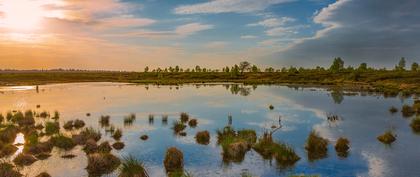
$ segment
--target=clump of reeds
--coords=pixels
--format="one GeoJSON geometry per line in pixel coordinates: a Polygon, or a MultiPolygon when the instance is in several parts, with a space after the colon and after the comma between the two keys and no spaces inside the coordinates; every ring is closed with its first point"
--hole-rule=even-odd
{"type": "Polygon", "coordinates": [[[108,127],[110,124],[110,116],[108,115],[102,115],[100,118],[99,122],[102,128],[103,127],[108,127]]]}
{"type": "Polygon", "coordinates": [[[143,135],[139,138],[144,141],[148,139],[149,138],[148,135],[143,135]]]}
{"type": "Polygon", "coordinates": [[[61,134],[51,137],[51,141],[55,147],[57,147],[61,149],[68,150],[69,150],[76,146],[77,145],[73,142],[72,138],[67,137],[67,136],[61,134]]]}
{"type": "Polygon", "coordinates": [[[178,133],[182,131],[186,128],[186,125],[179,121],[174,121],[173,124],[172,130],[173,129],[175,133],[178,133]]]}
{"type": "Polygon", "coordinates": [[[386,131],[385,133],[377,137],[377,139],[381,142],[385,144],[389,144],[388,145],[393,143],[396,139],[396,135],[393,133],[391,132],[393,131],[386,131]]]}
{"type": "Polygon", "coordinates": [[[55,110],[54,115],[51,119],[56,120],[58,120],[60,118],[60,114],[57,110],[56,112],[55,110]]]}
{"type": "Polygon", "coordinates": [[[420,116],[415,117],[417,118],[412,119],[411,123],[410,124],[411,129],[412,127],[413,132],[418,133],[420,133],[420,116]]]}
{"type": "Polygon", "coordinates": [[[337,140],[335,147],[335,151],[336,150],[338,156],[342,157],[346,157],[348,156],[348,152],[350,148],[350,142],[347,138],[341,137],[337,140]]]}
{"type": "Polygon", "coordinates": [[[73,123],[74,128],[79,129],[84,127],[85,126],[85,122],[82,120],[76,119],[73,123]]]}
{"type": "Polygon", "coordinates": [[[125,117],[124,118],[124,125],[128,126],[131,125],[132,125],[136,118],[136,115],[133,113],[125,117]]]}
{"type": "Polygon", "coordinates": [[[47,135],[51,135],[59,133],[60,127],[59,122],[51,122],[49,121],[45,123],[45,132],[47,135]]]}
{"type": "Polygon", "coordinates": [[[15,169],[15,166],[9,163],[2,161],[0,163],[0,176],[5,177],[21,177],[23,176],[19,171],[15,169]]]}
{"type": "Polygon", "coordinates": [[[208,145],[210,141],[210,135],[208,131],[200,131],[199,133],[198,131],[195,137],[197,143],[205,145],[208,145]]]}
{"type": "Polygon", "coordinates": [[[86,168],[86,169],[90,176],[101,176],[105,174],[108,174],[112,172],[116,169],[117,169],[120,164],[121,163],[119,159],[113,155],[109,153],[96,153],[88,155],[88,164],[86,168]]]}
{"type": "Polygon", "coordinates": [[[218,144],[222,146],[223,153],[223,157],[224,161],[229,162],[229,161],[240,162],[244,159],[246,152],[248,152],[255,141],[253,139],[255,138],[249,138],[248,135],[252,136],[254,134],[256,135],[255,130],[253,134],[251,132],[254,130],[242,130],[240,131],[241,133],[235,131],[232,127],[228,126],[222,130],[218,130],[217,132],[218,144]]]}
{"type": "Polygon", "coordinates": [[[165,155],[164,164],[165,169],[167,173],[179,171],[183,171],[184,163],[183,154],[181,151],[174,147],[169,147],[171,148],[168,148],[165,155]]]}
{"type": "Polygon", "coordinates": [[[74,121],[72,120],[65,122],[65,124],[63,126],[64,129],[67,130],[72,130],[74,126],[73,125],[74,121]]]}
{"type": "Polygon", "coordinates": [[[81,134],[86,140],[91,139],[96,140],[94,141],[99,141],[101,138],[101,134],[99,130],[95,130],[94,128],[90,127],[88,128],[86,128],[80,132],[80,136],[81,134]]]}
{"type": "Polygon", "coordinates": [[[149,124],[153,124],[154,122],[154,115],[153,114],[149,114],[148,119],[149,120],[149,124]]]}
{"type": "Polygon", "coordinates": [[[414,115],[415,114],[415,110],[409,105],[405,105],[407,104],[403,105],[402,110],[401,108],[401,112],[403,116],[404,117],[410,117],[414,115]]]}
{"type": "Polygon", "coordinates": [[[85,147],[84,145],[83,150],[86,154],[90,154],[98,152],[98,146],[96,141],[92,139],[87,140],[85,143],[85,147]]]}
{"type": "Polygon", "coordinates": [[[119,177],[147,177],[149,176],[145,168],[143,163],[132,156],[127,156],[129,157],[124,157],[121,165],[119,169],[120,169],[120,172],[119,177]]]}
{"type": "Polygon", "coordinates": [[[195,128],[196,127],[198,123],[197,119],[191,119],[190,121],[189,119],[188,125],[193,128],[195,128]]]}
{"type": "Polygon", "coordinates": [[[112,147],[117,150],[120,150],[124,148],[125,146],[126,145],[122,142],[114,142],[116,143],[112,144],[112,147]]]}
{"type": "Polygon", "coordinates": [[[189,118],[189,117],[188,113],[182,112],[180,115],[180,119],[182,123],[184,123],[188,122],[189,118]]]}
{"type": "Polygon", "coordinates": [[[162,123],[163,125],[167,125],[168,119],[168,115],[162,115],[162,123]]]}
{"type": "Polygon", "coordinates": [[[280,166],[285,167],[293,165],[298,161],[300,160],[300,157],[297,155],[292,147],[286,144],[278,142],[273,141],[271,133],[265,132],[262,137],[258,139],[258,141],[253,147],[254,150],[261,155],[266,159],[270,159],[274,158],[280,166]]]}
{"type": "Polygon", "coordinates": [[[22,153],[21,153],[14,158],[16,159],[13,159],[14,164],[18,165],[19,166],[28,166],[32,164],[38,160],[33,156],[28,154],[22,153]]]}
{"type": "Polygon", "coordinates": [[[396,107],[392,106],[389,108],[389,112],[393,114],[399,111],[398,110],[396,107]]]}
{"type": "Polygon", "coordinates": [[[327,156],[328,146],[328,140],[323,138],[319,136],[317,132],[313,131],[311,131],[306,141],[305,149],[307,150],[309,160],[315,160],[319,159],[324,158],[327,156]]]}
{"type": "Polygon", "coordinates": [[[0,158],[4,158],[2,157],[13,155],[18,149],[17,147],[11,144],[7,144],[3,145],[1,141],[0,144],[0,158]]]}
{"type": "Polygon", "coordinates": [[[98,147],[98,152],[103,153],[109,153],[112,149],[112,148],[108,141],[105,141],[101,143],[98,147]]]}
{"type": "Polygon", "coordinates": [[[47,173],[47,172],[43,172],[41,173],[34,177],[50,177],[52,176],[47,173]]]}
{"type": "Polygon", "coordinates": [[[114,134],[114,133],[116,129],[114,125],[111,125],[107,127],[106,126],[105,131],[106,133],[110,133],[111,135],[114,134]]]}
{"type": "Polygon", "coordinates": [[[120,140],[120,139],[122,136],[122,130],[118,128],[112,135],[112,136],[116,141],[120,140]]]}

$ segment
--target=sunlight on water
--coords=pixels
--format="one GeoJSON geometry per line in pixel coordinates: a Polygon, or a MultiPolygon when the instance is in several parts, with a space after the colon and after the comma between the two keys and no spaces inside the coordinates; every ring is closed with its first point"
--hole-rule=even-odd
{"type": "Polygon", "coordinates": [[[18,133],[13,144],[14,145],[18,148],[18,149],[12,157],[12,159],[18,155],[23,152],[25,140],[25,137],[23,133],[18,133]]]}
{"type": "Polygon", "coordinates": [[[36,86],[12,86],[10,87],[0,87],[0,91],[19,91],[32,90],[36,89],[36,86]]]}

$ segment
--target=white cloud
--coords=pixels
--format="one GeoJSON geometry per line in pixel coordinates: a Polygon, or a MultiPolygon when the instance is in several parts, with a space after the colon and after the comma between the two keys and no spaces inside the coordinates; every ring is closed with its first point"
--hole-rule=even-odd
{"type": "Polygon", "coordinates": [[[175,33],[181,36],[186,36],[194,34],[200,31],[208,30],[213,28],[213,25],[197,23],[190,23],[188,24],[187,24],[179,26],[175,29],[175,33]]]}
{"type": "Polygon", "coordinates": [[[295,21],[295,19],[290,17],[283,17],[279,18],[271,18],[265,19],[256,23],[249,24],[246,26],[256,26],[271,27],[275,27],[283,25],[286,23],[295,21]]]}
{"type": "Polygon", "coordinates": [[[210,42],[206,44],[205,43],[205,47],[211,49],[221,49],[225,48],[228,44],[227,42],[223,41],[212,41],[214,42],[210,42]]]}
{"type": "Polygon", "coordinates": [[[239,38],[244,39],[253,39],[257,38],[257,36],[251,35],[244,35],[239,38]]]}
{"type": "Polygon", "coordinates": [[[272,28],[266,31],[266,34],[269,36],[284,36],[290,34],[294,34],[298,33],[295,29],[287,27],[275,27],[277,28],[272,28]]]}
{"type": "Polygon", "coordinates": [[[183,5],[175,8],[174,13],[177,14],[189,14],[210,13],[246,13],[264,10],[270,6],[276,4],[285,3],[294,1],[296,0],[212,0],[212,1],[201,3],[190,5],[183,5]]]}

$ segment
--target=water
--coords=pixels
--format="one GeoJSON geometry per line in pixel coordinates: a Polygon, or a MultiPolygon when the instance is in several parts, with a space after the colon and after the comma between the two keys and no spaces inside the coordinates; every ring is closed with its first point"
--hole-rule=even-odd
{"type": "MultiPolygon", "coordinates": [[[[377,176],[385,177],[404,176],[411,177],[420,176],[417,162],[420,158],[420,136],[413,133],[409,127],[410,119],[401,117],[400,113],[390,114],[388,110],[391,105],[400,108],[404,103],[411,104],[413,99],[387,98],[378,95],[346,94],[315,88],[296,89],[283,86],[248,86],[220,84],[172,86],[153,86],[110,83],[78,83],[40,86],[38,90],[34,87],[0,88],[0,111],[4,114],[9,110],[19,110],[34,109],[38,111],[46,110],[52,112],[57,109],[61,114],[60,122],[62,126],[66,120],[82,119],[90,126],[102,130],[104,140],[114,141],[101,128],[98,122],[100,115],[111,115],[111,124],[124,130],[122,140],[126,146],[122,151],[113,150],[113,154],[122,157],[130,154],[143,161],[146,166],[150,176],[165,176],[163,165],[165,151],[168,147],[175,146],[183,151],[186,170],[197,177],[208,176],[238,176],[245,171],[257,176],[267,177],[276,176],[288,176],[292,174],[316,174],[327,177],[377,176]],[[241,163],[223,163],[221,149],[216,143],[216,130],[228,125],[228,114],[233,116],[233,125],[236,129],[247,128],[255,129],[260,136],[264,130],[278,124],[278,116],[282,117],[282,128],[274,134],[274,139],[291,145],[301,158],[293,167],[285,169],[277,166],[275,161],[263,160],[259,154],[251,150],[241,163]],[[306,137],[313,128],[330,141],[328,157],[320,160],[309,162],[304,147],[306,137]],[[175,136],[170,128],[173,121],[179,118],[179,112],[186,112],[199,121],[197,128],[187,128],[187,137],[175,136]],[[346,136],[351,142],[350,155],[346,158],[340,158],[336,155],[333,145],[339,136],[346,136]],[[386,146],[376,140],[376,137],[387,130],[393,130],[397,135],[397,141],[390,146],[386,146]],[[195,143],[194,135],[196,131],[208,130],[211,134],[211,142],[208,146],[195,143]],[[135,113],[137,118],[133,125],[125,127],[123,118],[131,113],[135,113]],[[330,123],[326,118],[327,113],[341,116],[342,120],[330,123]],[[161,122],[162,115],[169,115],[168,126],[161,122]],[[154,124],[149,123],[148,114],[154,114],[154,124]],[[139,137],[146,134],[150,137],[147,141],[142,141],[139,137]],[[275,110],[269,110],[269,105],[273,105],[275,110]],[[89,118],[86,113],[92,113],[89,118]]],[[[45,171],[56,177],[75,177],[86,176],[87,157],[78,145],[76,148],[68,152],[57,149],[53,149],[53,156],[45,160],[36,161],[33,165],[20,169],[23,173],[31,177],[45,171]],[[61,155],[70,153],[78,156],[72,159],[62,159],[61,155]]],[[[117,172],[107,176],[117,176],[117,172]]]]}

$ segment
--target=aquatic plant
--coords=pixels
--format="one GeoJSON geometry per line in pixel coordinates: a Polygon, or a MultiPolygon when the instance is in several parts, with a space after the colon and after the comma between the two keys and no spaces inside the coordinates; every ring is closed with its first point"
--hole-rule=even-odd
{"type": "Polygon", "coordinates": [[[187,136],[187,133],[183,131],[181,132],[179,132],[178,135],[181,136],[187,136]]]}
{"type": "Polygon", "coordinates": [[[273,105],[269,105],[269,109],[272,110],[274,109],[274,106],[273,105]]]}
{"type": "Polygon", "coordinates": [[[91,127],[87,128],[86,128],[81,131],[80,134],[81,135],[87,140],[92,139],[96,141],[99,141],[101,139],[101,135],[100,131],[95,129],[91,127]]]}
{"type": "Polygon", "coordinates": [[[74,128],[79,129],[84,127],[85,126],[85,122],[82,120],[76,119],[73,124],[74,128]]]}
{"type": "Polygon", "coordinates": [[[168,121],[168,115],[162,115],[162,124],[166,125],[168,121]]]}
{"type": "Polygon", "coordinates": [[[16,137],[19,130],[15,125],[11,124],[7,125],[4,128],[0,129],[0,141],[4,143],[13,143],[16,137]]]}
{"type": "Polygon", "coordinates": [[[208,145],[210,141],[210,135],[208,131],[199,131],[201,132],[197,132],[195,138],[197,143],[205,145],[208,145]]]}
{"type": "Polygon", "coordinates": [[[54,111],[54,116],[50,119],[57,120],[60,118],[60,113],[58,111],[54,111]]]}
{"type": "Polygon", "coordinates": [[[98,147],[98,152],[103,153],[109,153],[112,149],[112,148],[109,142],[107,141],[105,141],[101,143],[98,147]]]}
{"type": "Polygon", "coordinates": [[[90,154],[98,152],[98,146],[96,141],[92,139],[88,139],[90,140],[87,140],[84,147],[83,146],[83,150],[86,154],[90,154]]]}
{"type": "Polygon", "coordinates": [[[148,119],[149,120],[149,124],[153,124],[154,122],[154,115],[153,114],[149,114],[148,119]]]}
{"type": "Polygon", "coordinates": [[[116,141],[120,140],[120,139],[122,136],[122,130],[118,128],[112,135],[112,136],[116,141]]]}
{"type": "Polygon", "coordinates": [[[139,138],[144,141],[148,139],[148,135],[143,135],[139,138]]]}
{"type": "Polygon", "coordinates": [[[59,123],[60,122],[53,122],[49,121],[45,123],[45,132],[47,135],[51,135],[59,133],[60,128],[59,123]]]}
{"type": "Polygon", "coordinates": [[[65,122],[63,126],[64,129],[67,130],[72,130],[74,126],[73,125],[74,121],[72,120],[65,122]]]}
{"type": "Polygon", "coordinates": [[[7,121],[11,121],[11,120],[13,117],[13,115],[11,111],[8,111],[6,114],[6,119],[7,121]]]}
{"type": "Polygon", "coordinates": [[[47,173],[47,172],[43,172],[41,173],[34,177],[50,177],[52,176],[47,173]]]}
{"type": "Polygon", "coordinates": [[[377,139],[381,142],[385,144],[389,144],[388,145],[392,143],[396,140],[396,136],[393,132],[392,134],[392,131],[386,131],[385,133],[377,137],[377,139]]]}
{"type": "Polygon", "coordinates": [[[89,117],[91,116],[91,113],[86,113],[86,116],[89,117]]]}
{"type": "Polygon", "coordinates": [[[122,142],[114,142],[116,143],[112,144],[112,147],[117,150],[120,150],[124,148],[125,146],[126,145],[122,142]]]}
{"type": "Polygon", "coordinates": [[[188,113],[182,112],[180,115],[180,119],[182,123],[184,123],[188,122],[189,118],[189,117],[188,113]]]}
{"type": "Polygon", "coordinates": [[[88,164],[86,168],[86,169],[90,176],[102,176],[102,175],[111,173],[116,169],[117,169],[120,164],[121,163],[119,159],[113,155],[108,153],[96,153],[88,155],[88,164]]]}
{"type": "Polygon", "coordinates": [[[129,115],[124,117],[124,125],[129,126],[127,125],[132,125],[136,118],[136,115],[133,113],[129,115]]]}
{"type": "Polygon", "coordinates": [[[406,104],[402,106],[401,112],[404,118],[405,117],[410,117],[414,115],[415,114],[415,110],[409,105],[406,105],[406,104]]]}
{"type": "Polygon", "coordinates": [[[182,131],[186,128],[186,125],[179,121],[174,121],[173,124],[172,128],[176,134],[177,133],[178,133],[182,131]]]}
{"type": "Polygon", "coordinates": [[[398,110],[396,107],[392,106],[389,108],[389,112],[393,114],[399,111],[398,110]]]}
{"type": "Polygon", "coordinates": [[[313,160],[324,158],[327,156],[328,146],[328,140],[323,138],[319,136],[317,132],[313,130],[309,135],[306,141],[305,149],[307,150],[308,155],[308,159],[312,161],[313,160]]]}
{"type": "Polygon", "coordinates": [[[116,129],[114,125],[111,125],[107,127],[106,126],[105,131],[106,133],[110,133],[111,135],[114,134],[114,133],[116,129]]]}
{"type": "Polygon", "coordinates": [[[412,127],[413,132],[420,133],[420,116],[415,117],[417,118],[412,119],[411,123],[410,124],[411,129],[412,127]]]}
{"type": "Polygon", "coordinates": [[[102,115],[100,118],[99,122],[102,128],[103,127],[108,127],[110,124],[110,116],[108,115],[102,115]]]}
{"type": "Polygon", "coordinates": [[[19,166],[28,166],[32,164],[36,161],[38,160],[33,156],[28,154],[21,153],[14,158],[16,159],[13,159],[14,164],[18,165],[19,166]]]}
{"type": "Polygon", "coordinates": [[[346,157],[348,156],[348,152],[350,148],[350,143],[348,139],[343,137],[340,137],[337,141],[335,146],[335,150],[336,150],[338,156],[341,157],[346,157]]]}
{"type": "Polygon", "coordinates": [[[11,144],[8,144],[2,145],[0,141],[0,158],[4,158],[2,157],[13,155],[18,149],[17,147],[11,144]]]}
{"type": "Polygon", "coordinates": [[[178,171],[183,171],[184,163],[183,154],[181,151],[174,147],[169,147],[171,148],[168,148],[165,155],[164,164],[165,169],[167,173],[178,171]]]}
{"type": "Polygon", "coordinates": [[[119,169],[120,171],[119,177],[147,177],[149,176],[145,168],[143,163],[132,156],[126,156],[128,157],[124,157],[120,167],[119,169]]]}
{"type": "Polygon", "coordinates": [[[76,143],[73,142],[72,138],[66,136],[62,134],[61,134],[51,137],[51,141],[54,146],[60,148],[60,149],[69,150],[76,146],[76,143]]]}
{"type": "Polygon", "coordinates": [[[254,130],[242,130],[240,134],[235,131],[232,127],[228,126],[221,130],[217,130],[217,132],[218,144],[222,146],[223,153],[222,153],[224,161],[229,162],[231,161],[236,162],[241,162],[244,158],[246,153],[250,150],[252,145],[255,141],[251,138],[247,137],[247,135],[251,135],[255,134],[256,136],[255,130],[252,134],[251,132],[254,130]]]}
{"type": "Polygon", "coordinates": [[[252,146],[253,149],[262,156],[266,159],[270,159],[274,158],[280,166],[285,167],[293,165],[298,161],[300,160],[300,158],[296,153],[292,147],[286,144],[279,142],[277,142],[273,141],[271,133],[265,132],[261,138],[259,138],[257,143],[252,146]]]}
{"type": "Polygon", "coordinates": [[[42,154],[48,154],[52,151],[53,145],[53,144],[50,138],[50,140],[45,142],[40,142],[33,144],[25,144],[24,148],[24,152],[31,154],[36,155],[36,156],[42,154]]]}
{"type": "Polygon", "coordinates": [[[189,119],[188,125],[193,128],[195,128],[196,127],[198,123],[197,119],[191,119],[190,121],[189,119]]]}
{"type": "Polygon", "coordinates": [[[23,176],[19,171],[15,169],[15,166],[9,163],[2,161],[0,161],[0,176],[5,177],[21,177],[23,176]]]}
{"type": "Polygon", "coordinates": [[[0,124],[4,123],[2,122],[5,121],[5,118],[1,112],[0,114],[0,124]]]}

